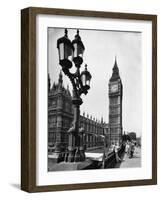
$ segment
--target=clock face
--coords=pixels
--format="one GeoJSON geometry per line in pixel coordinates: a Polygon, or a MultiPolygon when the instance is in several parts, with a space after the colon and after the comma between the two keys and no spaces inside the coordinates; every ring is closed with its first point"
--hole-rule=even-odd
{"type": "Polygon", "coordinates": [[[111,92],[117,92],[118,90],[118,84],[113,84],[115,85],[111,85],[110,90],[111,88],[111,92]]]}

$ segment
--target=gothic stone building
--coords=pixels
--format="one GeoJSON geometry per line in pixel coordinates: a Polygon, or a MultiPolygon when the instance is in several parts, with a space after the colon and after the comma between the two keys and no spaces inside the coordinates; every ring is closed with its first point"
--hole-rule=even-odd
{"type": "MultiPolygon", "coordinates": [[[[60,71],[58,82],[56,85],[55,81],[51,88],[50,82],[50,78],[48,75],[48,144],[49,148],[54,146],[57,152],[63,152],[67,149],[68,141],[68,135],[67,131],[68,131],[72,124],[74,114],[73,116],[72,96],[69,90],[69,87],[65,88],[63,85],[63,79],[62,74],[60,71]]],[[[84,137],[85,145],[87,149],[92,148],[101,147],[104,145],[104,141],[102,137],[99,135],[103,135],[108,132],[108,128],[107,124],[103,122],[103,118],[99,121],[92,117],[87,114],[86,117],[84,112],[80,117],[80,127],[83,127],[86,133],[84,137]]]]}

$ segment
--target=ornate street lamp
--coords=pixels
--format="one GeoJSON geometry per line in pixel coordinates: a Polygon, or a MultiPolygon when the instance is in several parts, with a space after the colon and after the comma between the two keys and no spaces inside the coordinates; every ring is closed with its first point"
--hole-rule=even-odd
{"type": "Polygon", "coordinates": [[[85,156],[84,151],[82,148],[81,140],[83,132],[80,130],[79,123],[80,110],[80,106],[83,102],[81,98],[82,93],[83,94],[87,94],[90,87],[91,74],[90,73],[87,69],[87,65],[85,65],[85,69],[80,75],[80,69],[81,65],[83,62],[83,55],[85,48],[79,34],[79,30],[77,30],[77,35],[76,33],[75,38],[72,42],[68,39],[67,30],[66,28],[65,31],[65,36],[57,40],[57,45],[59,56],[59,63],[62,67],[64,74],[68,76],[73,87],[73,96],[72,101],[74,109],[74,119],[71,127],[68,132],[69,136],[68,152],[67,161],[70,162],[76,162],[83,161],[85,160],[85,156]],[[71,74],[70,69],[72,66],[72,60],[74,63],[76,68],[76,72],[71,74]]]}

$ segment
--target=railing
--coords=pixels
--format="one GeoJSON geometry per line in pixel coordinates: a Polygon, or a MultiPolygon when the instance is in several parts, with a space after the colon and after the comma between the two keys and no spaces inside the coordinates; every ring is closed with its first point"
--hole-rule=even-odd
{"type": "MultiPolygon", "coordinates": [[[[116,160],[116,156],[115,152],[111,152],[111,154],[110,152],[105,160],[104,168],[112,168],[116,165],[117,161],[116,160]]],[[[118,151],[119,158],[120,157],[121,157],[124,151],[125,147],[122,145],[118,151]]]]}
{"type": "MultiPolygon", "coordinates": [[[[105,159],[106,160],[99,161],[93,160],[93,164],[89,166],[85,169],[94,169],[107,168],[105,169],[110,168],[114,168],[117,162],[116,159],[116,155],[114,151],[113,151],[109,153],[105,159]]],[[[122,145],[118,151],[119,158],[120,157],[121,157],[124,151],[125,147],[122,145]]]]}

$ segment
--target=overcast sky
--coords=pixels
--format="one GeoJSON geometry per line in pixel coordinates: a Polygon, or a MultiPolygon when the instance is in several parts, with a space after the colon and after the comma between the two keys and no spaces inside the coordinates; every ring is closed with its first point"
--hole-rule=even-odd
{"type": "MultiPolygon", "coordinates": [[[[112,74],[112,70],[116,55],[121,78],[123,85],[123,130],[128,131],[132,131],[136,132],[139,137],[141,135],[142,125],[142,73],[141,44],[141,33],[129,32],[125,32],[90,30],[84,30],[80,29],[80,35],[85,47],[84,57],[84,61],[80,70],[84,70],[84,65],[87,64],[90,72],[92,76],[91,83],[91,87],[87,95],[82,95],[83,103],[81,106],[81,113],[84,111],[90,115],[99,119],[100,120],[102,116],[108,124],[109,105],[108,92],[108,83],[110,78],[112,74]]],[[[54,81],[58,83],[58,77],[61,67],[59,65],[58,52],[56,44],[58,38],[62,37],[64,34],[64,29],[58,28],[48,28],[48,69],[51,80],[52,85],[54,81]]],[[[68,29],[68,35],[69,39],[73,40],[76,33],[76,29],[68,29]]],[[[71,85],[67,77],[63,73],[63,81],[65,88],[68,83],[71,91],[71,85]]],[[[75,69],[74,65],[72,71],[74,71],[75,69]]]]}

